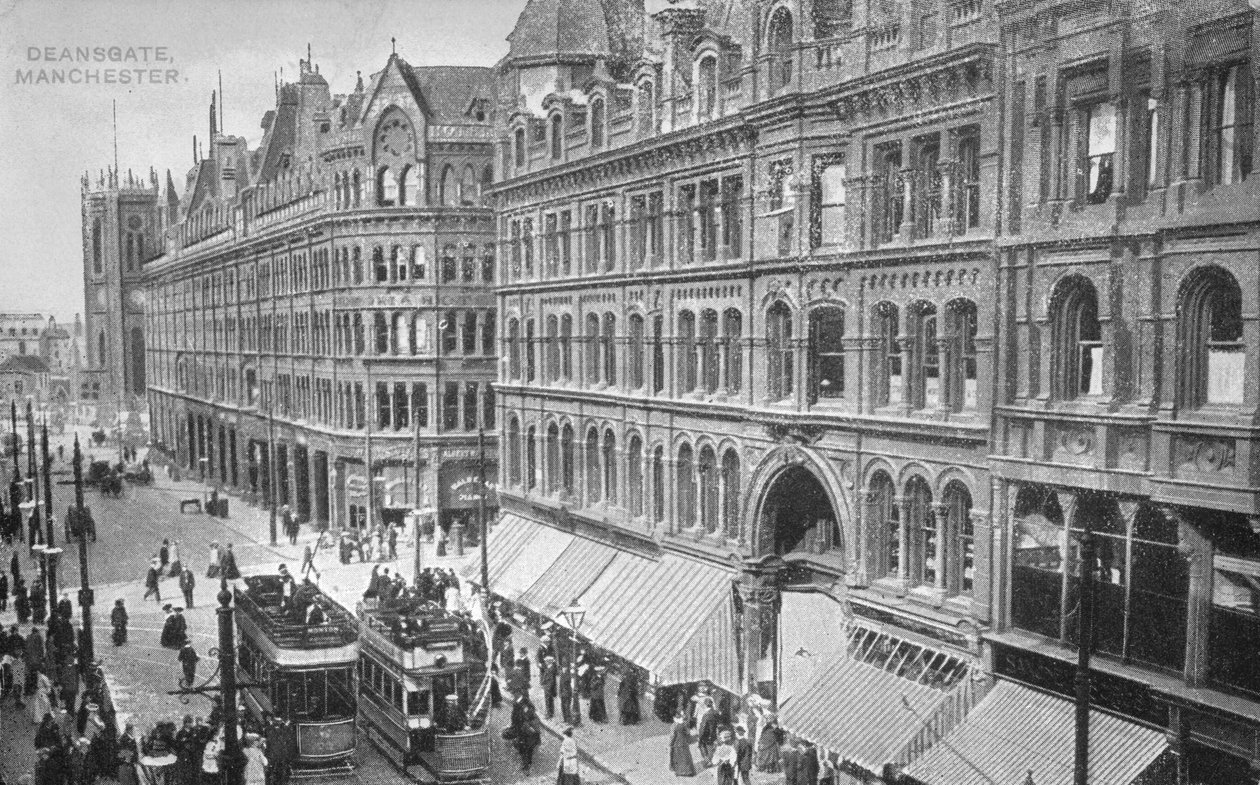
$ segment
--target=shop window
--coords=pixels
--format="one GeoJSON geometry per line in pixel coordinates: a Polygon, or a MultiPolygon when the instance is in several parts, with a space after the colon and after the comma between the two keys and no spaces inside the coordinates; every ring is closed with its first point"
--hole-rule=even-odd
{"type": "Polygon", "coordinates": [[[1232,276],[1219,268],[1212,267],[1197,272],[1182,288],[1179,304],[1179,363],[1181,404],[1188,408],[1197,408],[1207,405],[1238,405],[1244,402],[1246,380],[1245,373],[1246,346],[1243,339],[1242,300],[1238,283],[1232,276]]]}
{"type": "Polygon", "coordinates": [[[1068,400],[1083,396],[1096,396],[1102,394],[1103,345],[1101,339],[1101,329],[1098,319],[1096,290],[1089,280],[1077,275],[1061,283],[1055,299],[1054,330],[1055,372],[1052,384],[1058,398],[1068,400]]]}
{"type": "Polygon", "coordinates": [[[810,402],[843,397],[845,388],[844,335],[844,310],[837,306],[825,306],[814,309],[810,314],[809,360],[810,366],[810,402]]]}
{"type": "Polygon", "coordinates": [[[1204,531],[1210,532],[1214,547],[1212,605],[1208,646],[1208,670],[1210,682],[1215,686],[1247,695],[1253,698],[1260,697],[1260,660],[1254,656],[1260,648],[1260,538],[1240,515],[1211,513],[1213,520],[1196,521],[1188,525],[1202,526],[1204,531]]]}
{"type": "Polygon", "coordinates": [[[767,393],[770,400],[776,401],[788,398],[793,394],[794,384],[794,359],[792,319],[792,312],[785,303],[777,302],[767,311],[767,393]]]}

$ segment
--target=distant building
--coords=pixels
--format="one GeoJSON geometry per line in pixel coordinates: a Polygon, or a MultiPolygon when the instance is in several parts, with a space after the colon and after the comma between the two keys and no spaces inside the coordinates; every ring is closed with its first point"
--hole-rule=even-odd
{"type": "Polygon", "coordinates": [[[5,313],[0,315],[0,360],[13,356],[29,355],[34,356],[42,356],[42,339],[46,328],[45,317],[41,314],[35,313],[17,314],[5,313]]]}
{"type": "Polygon", "coordinates": [[[37,407],[50,400],[50,369],[43,359],[33,354],[11,356],[0,362],[0,395],[7,401],[16,401],[20,407],[29,397],[37,407]]]}

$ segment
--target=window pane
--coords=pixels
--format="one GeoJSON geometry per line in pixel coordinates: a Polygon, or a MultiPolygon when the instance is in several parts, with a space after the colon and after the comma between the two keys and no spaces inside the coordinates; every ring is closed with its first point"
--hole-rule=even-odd
{"type": "Polygon", "coordinates": [[[1088,145],[1088,154],[1091,158],[1098,155],[1111,154],[1115,152],[1115,106],[1107,102],[1094,106],[1089,112],[1088,145]]]}
{"type": "Polygon", "coordinates": [[[1017,523],[1014,562],[1012,573],[1012,622],[1016,627],[1057,639],[1060,634],[1060,596],[1063,578],[1062,546],[1064,530],[1042,519],[1029,519],[1017,523]]]}

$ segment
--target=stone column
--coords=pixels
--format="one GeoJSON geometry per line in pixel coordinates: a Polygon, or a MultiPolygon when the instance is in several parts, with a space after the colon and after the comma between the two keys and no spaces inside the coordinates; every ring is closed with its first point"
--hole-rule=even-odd
{"type": "Polygon", "coordinates": [[[1188,562],[1187,622],[1184,673],[1185,682],[1188,687],[1200,687],[1207,683],[1208,671],[1208,647],[1213,594],[1214,590],[1214,545],[1177,507],[1163,506],[1160,511],[1178,526],[1178,551],[1188,562]]]}
{"type": "Polygon", "coordinates": [[[896,579],[904,586],[908,582],[909,574],[910,543],[909,530],[911,519],[911,507],[910,498],[903,496],[898,496],[893,498],[893,503],[899,508],[899,522],[898,567],[896,579]]]}
{"type": "MultiPolygon", "coordinates": [[[[1061,509],[1065,528],[1069,534],[1074,524],[1079,498],[1078,494],[1074,491],[1062,490],[1055,490],[1054,492],[1061,509]]],[[[1061,548],[1061,563],[1065,572],[1070,573],[1071,565],[1070,561],[1071,549],[1070,536],[1064,536],[1061,548]]],[[[1060,619],[1060,640],[1067,640],[1067,614],[1063,614],[1060,619]]],[[[1060,608],[1066,607],[1068,585],[1068,581],[1062,581],[1061,585],[1060,608]]]]}
{"type": "Polygon", "coordinates": [[[766,565],[746,564],[737,586],[742,605],[739,631],[742,657],[741,688],[745,693],[759,691],[758,687],[769,682],[773,691],[775,676],[775,649],[780,592],[777,569],[766,565]]]}

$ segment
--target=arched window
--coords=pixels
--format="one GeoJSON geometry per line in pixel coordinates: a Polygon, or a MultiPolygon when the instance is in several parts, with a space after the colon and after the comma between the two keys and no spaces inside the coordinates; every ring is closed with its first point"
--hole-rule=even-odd
{"type": "Polygon", "coordinates": [[[603,318],[602,345],[603,373],[603,380],[606,385],[614,387],[617,383],[617,358],[615,336],[616,316],[611,313],[606,313],[603,318]]]}
{"type": "Polygon", "coordinates": [[[788,306],[780,301],[771,306],[767,313],[767,392],[770,400],[782,400],[791,396],[794,388],[794,359],[792,343],[792,313],[788,306]]]}
{"type": "Polygon", "coordinates": [[[602,449],[602,458],[604,499],[609,504],[617,504],[617,471],[618,463],[616,459],[615,438],[613,430],[606,430],[603,438],[602,449]]]}
{"type": "Polygon", "coordinates": [[[396,245],[391,247],[391,267],[394,272],[394,280],[401,282],[407,281],[409,268],[408,255],[401,246],[396,245]]]}
{"type": "Polygon", "coordinates": [[[509,419],[507,433],[508,449],[507,453],[508,467],[508,481],[510,485],[518,487],[521,483],[521,437],[519,421],[513,417],[509,419]]]}
{"type": "Polygon", "coordinates": [[[525,164],[526,149],[525,144],[526,137],[524,128],[517,128],[514,133],[513,138],[514,163],[517,168],[522,168],[525,164]]]}
{"type": "Polygon", "coordinates": [[[102,223],[100,217],[93,219],[92,238],[93,270],[94,274],[101,274],[103,269],[102,264],[102,223]]]}
{"type": "Polygon", "coordinates": [[[723,317],[723,333],[722,337],[723,349],[723,386],[729,395],[737,393],[742,389],[742,314],[736,309],[725,310],[723,317]]]}
{"type": "MultiPolygon", "coordinates": [[[[537,455],[536,432],[535,427],[531,425],[527,430],[525,444],[525,457],[526,461],[525,474],[525,485],[527,490],[533,490],[537,484],[537,455]]],[[[493,393],[489,389],[487,393],[493,393]]]]}
{"type": "Polygon", "coordinates": [[[720,359],[718,339],[719,319],[717,312],[711,309],[705,309],[701,314],[699,341],[699,351],[701,367],[700,378],[704,391],[711,394],[717,391],[720,378],[720,359]]]}
{"type": "Polygon", "coordinates": [[[875,533],[877,538],[879,563],[876,572],[881,575],[892,578],[902,578],[905,560],[901,551],[900,518],[900,511],[894,500],[895,493],[893,484],[889,476],[883,472],[875,472],[868,482],[865,514],[869,524],[869,530],[875,533]]]}
{"type": "Polygon", "coordinates": [[[572,382],[572,345],[573,323],[572,316],[568,314],[563,314],[560,320],[560,352],[561,374],[566,382],[572,382]]]}
{"type": "Polygon", "coordinates": [[[460,204],[467,206],[471,206],[476,204],[479,197],[477,181],[475,171],[471,165],[465,165],[460,182],[460,192],[459,194],[460,204]]]}
{"type": "Polygon", "coordinates": [[[374,277],[374,281],[378,283],[384,283],[388,281],[389,273],[389,268],[385,258],[384,249],[380,246],[374,246],[372,254],[374,277]]]}
{"type": "Polygon", "coordinates": [[[652,505],[653,523],[659,523],[665,519],[665,461],[664,450],[663,446],[658,446],[653,450],[652,463],[652,475],[651,479],[653,500],[652,505]]]}
{"type": "Polygon", "coordinates": [[[391,342],[392,353],[396,355],[404,354],[408,355],[412,353],[411,337],[405,313],[395,312],[392,319],[391,342]]]}
{"type": "Polygon", "coordinates": [[[637,434],[631,436],[628,443],[627,456],[628,482],[628,506],[631,517],[639,517],[643,515],[644,472],[643,459],[644,461],[642,440],[637,434]]]}
{"type": "Polygon", "coordinates": [[[1242,300],[1240,287],[1234,277],[1219,268],[1210,268],[1199,272],[1183,286],[1179,304],[1179,343],[1181,354],[1179,360],[1181,404],[1189,409],[1214,404],[1232,405],[1244,403],[1245,375],[1245,345],[1243,341],[1242,300]]]}
{"type": "Polygon", "coordinates": [[[691,528],[696,525],[696,510],[697,502],[695,468],[692,448],[685,443],[678,448],[676,468],[676,530],[691,528]]]}
{"type": "Polygon", "coordinates": [[[493,183],[493,170],[491,166],[487,165],[482,169],[481,184],[481,188],[482,202],[484,206],[489,206],[489,199],[488,192],[493,183]]]}
{"type": "Polygon", "coordinates": [[[792,80],[794,39],[792,14],[784,7],[778,7],[771,17],[768,29],[768,48],[771,54],[771,89],[776,92],[789,86],[792,80]]]}
{"type": "Polygon", "coordinates": [[[703,529],[710,534],[717,531],[719,516],[719,481],[715,451],[707,445],[700,449],[698,465],[700,520],[703,529]]]}
{"type": "Polygon", "coordinates": [[[548,427],[546,439],[546,453],[545,457],[546,465],[546,492],[552,496],[560,490],[562,473],[561,468],[560,439],[559,428],[555,423],[551,423],[548,427]]]}
{"type": "Polygon", "coordinates": [[[545,368],[545,382],[555,382],[561,379],[560,350],[558,330],[558,319],[556,315],[551,315],[546,318],[545,334],[544,338],[546,355],[545,368]]]}
{"type": "Polygon", "coordinates": [[[586,382],[590,385],[597,385],[600,380],[599,345],[600,339],[600,316],[593,313],[586,316],[585,354],[586,382]]]}
{"type": "Polygon", "coordinates": [[[712,119],[716,113],[717,97],[717,59],[715,55],[709,54],[700,59],[697,65],[696,91],[697,109],[697,118],[702,121],[712,119]]]}
{"type": "Polygon", "coordinates": [[[694,390],[697,384],[696,326],[694,313],[688,311],[682,311],[678,316],[677,355],[678,378],[677,383],[677,388],[680,393],[688,393],[694,390]]]}
{"type": "Polygon", "coordinates": [[[592,100],[590,104],[590,145],[593,150],[602,147],[604,143],[605,131],[605,105],[603,99],[597,97],[592,100]]]}
{"type": "Polygon", "coordinates": [[[561,433],[561,487],[566,494],[573,495],[575,487],[575,455],[574,432],[571,425],[566,424],[561,433]]]}
{"type": "Polygon", "coordinates": [[[343,177],[341,173],[335,173],[334,178],[334,200],[336,209],[342,209],[344,205],[343,196],[343,177]]]}
{"type": "Polygon", "coordinates": [[[550,120],[550,152],[552,160],[558,160],[562,157],[563,143],[563,116],[560,114],[553,114],[550,120]]]}
{"type": "Polygon", "coordinates": [[[362,260],[362,249],[358,247],[354,247],[352,255],[352,271],[354,284],[361,284],[364,279],[364,274],[362,260]]]}
{"type": "Polygon", "coordinates": [[[929,303],[921,302],[912,306],[911,362],[910,399],[913,409],[927,409],[936,408],[940,402],[940,379],[941,375],[936,306],[929,303]]]}
{"type": "Polygon", "coordinates": [[[640,136],[649,136],[655,133],[655,106],[654,83],[649,77],[639,83],[636,96],[637,106],[637,125],[640,136]]]}
{"type": "Polygon", "coordinates": [[[404,169],[400,179],[399,204],[407,206],[419,206],[421,202],[421,192],[418,167],[414,165],[408,165],[404,169]]]}
{"type": "Polygon", "coordinates": [[[642,316],[638,314],[632,314],[628,320],[628,328],[629,350],[627,376],[628,385],[631,390],[637,390],[642,388],[644,381],[643,365],[644,361],[644,321],[642,316]]]}
{"type": "Polygon", "coordinates": [[[902,398],[902,368],[899,331],[899,314],[896,305],[886,302],[875,305],[873,330],[876,340],[873,388],[872,392],[874,407],[886,406],[900,402],[902,398]]]}
{"type": "Polygon", "coordinates": [[[440,185],[440,201],[442,205],[449,206],[455,206],[459,204],[458,185],[457,176],[453,167],[447,164],[443,170],[440,185]]]}
{"type": "Polygon", "coordinates": [[[941,542],[930,488],[922,477],[914,476],[907,482],[903,502],[907,515],[905,536],[912,545],[912,575],[916,583],[936,587],[939,581],[943,581],[941,558],[941,542]]]}
{"type": "Polygon", "coordinates": [[[946,307],[945,346],[948,353],[945,365],[946,374],[943,383],[943,392],[948,408],[953,411],[961,411],[975,408],[977,401],[977,371],[976,350],[977,312],[975,303],[968,300],[954,300],[946,307]]]}
{"type": "Polygon", "coordinates": [[[520,325],[518,319],[511,319],[508,324],[507,352],[508,360],[508,375],[510,380],[519,380],[521,376],[521,346],[520,325]]]}
{"type": "Polygon", "coordinates": [[[722,530],[726,538],[733,541],[740,539],[739,511],[741,487],[740,460],[737,451],[733,448],[727,450],[723,455],[721,472],[722,514],[722,530]]]}
{"type": "Polygon", "coordinates": [[[411,278],[414,280],[423,280],[427,272],[427,250],[425,246],[419,245],[413,246],[411,257],[411,278]]]}
{"type": "Polygon", "coordinates": [[[964,485],[955,481],[948,485],[943,495],[943,504],[945,516],[943,527],[946,543],[944,587],[949,595],[971,596],[974,588],[975,558],[975,538],[974,525],[971,519],[971,497],[964,485]]]}
{"type": "Polygon", "coordinates": [[[359,207],[362,202],[362,182],[360,172],[356,169],[353,173],[352,177],[353,195],[353,207],[359,207]]]}
{"type": "Polygon", "coordinates": [[[602,492],[602,481],[601,458],[598,431],[593,427],[588,430],[585,442],[584,450],[585,464],[585,479],[587,503],[592,504],[598,503],[603,497],[602,492]]]}
{"type": "Polygon", "coordinates": [[[108,363],[105,332],[102,330],[98,334],[97,355],[97,359],[99,367],[105,367],[108,363]]]}
{"type": "Polygon", "coordinates": [[[378,172],[376,185],[378,206],[395,206],[398,202],[398,181],[388,167],[381,167],[378,172]]]}
{"type": "Polygon", "coordinates": [[[837,306],[822,306],[811,311],[808,355],[809,365],[810,402],[814,403],[822,399],[842,398],[845,390],[844,335],[844,310],[837,306]]]}

